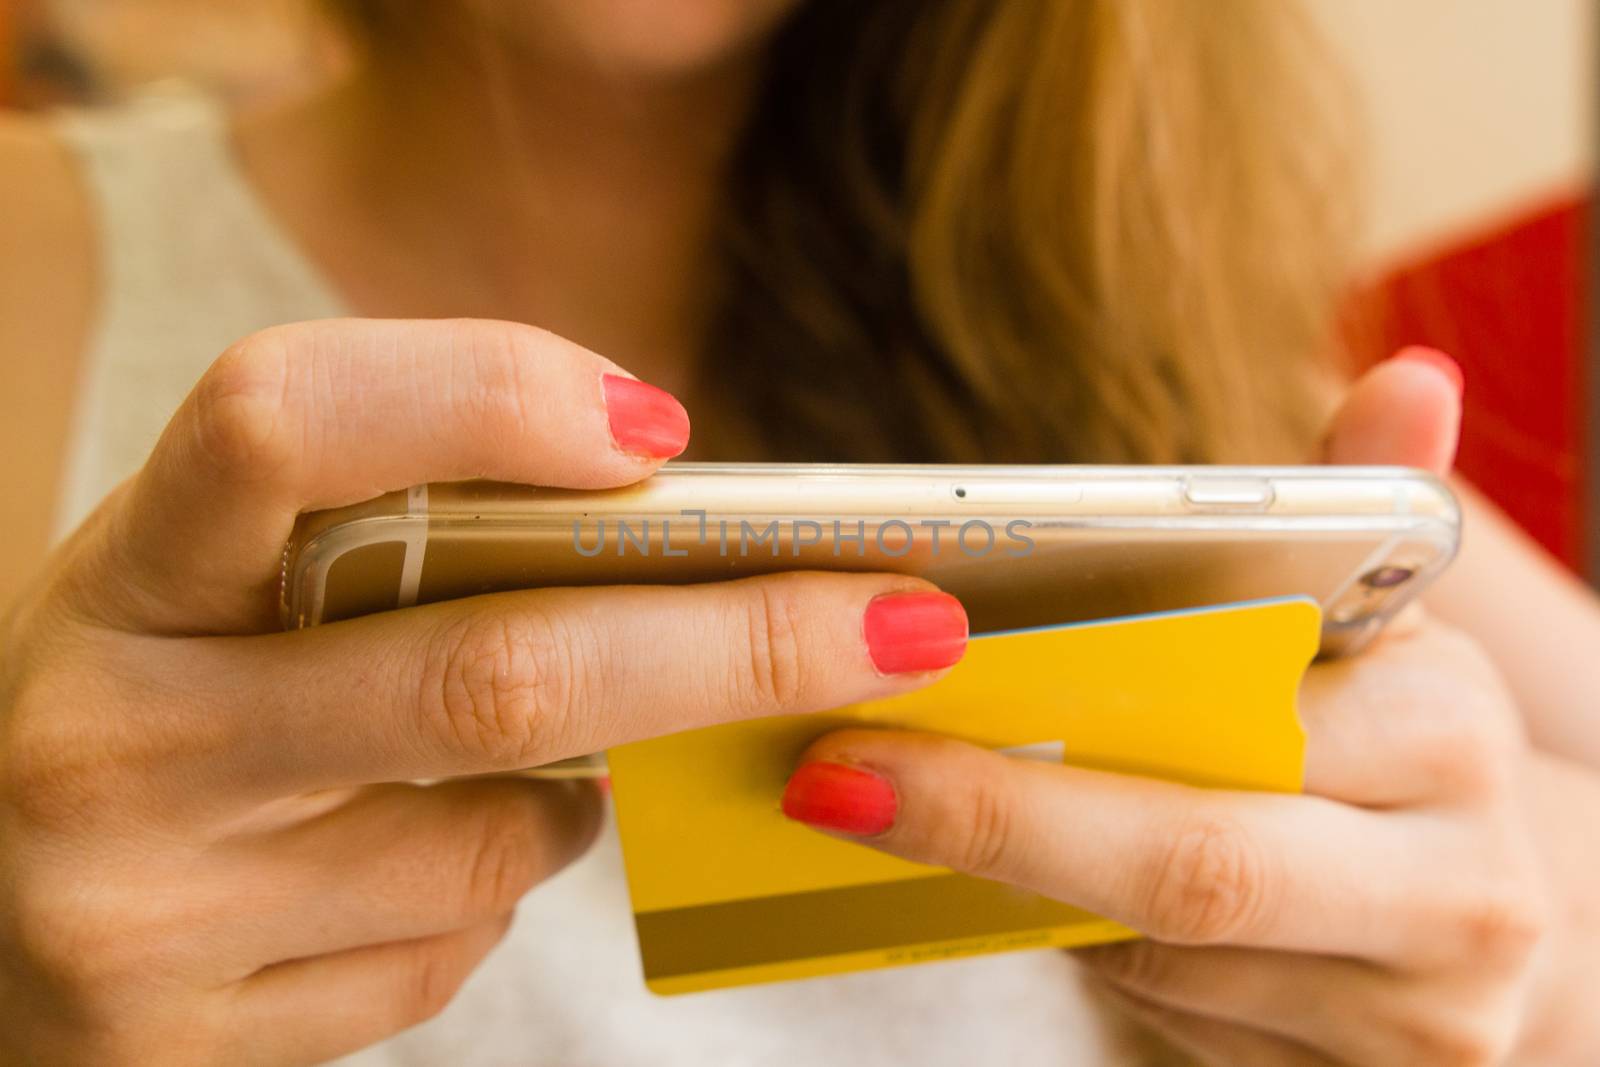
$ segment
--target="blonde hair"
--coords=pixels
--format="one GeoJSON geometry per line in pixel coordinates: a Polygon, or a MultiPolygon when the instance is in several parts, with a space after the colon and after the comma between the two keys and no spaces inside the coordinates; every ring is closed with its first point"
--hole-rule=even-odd
{"type": "Polygon", "coordinates": [[[1339,88],[1301,16],[1282,0],[1233,0],[1199,9],[1183,0],[899,0],[873,5],[818,3],[804,9],[776,44],[766,91],[734,177],[729,225],[732,299],[709,360],[774,450],[786,458],[1136,462],[1301,461],[1309,454],[1333,342],[1331,309],[1344,278],[1352,218],[1339,88]]]}

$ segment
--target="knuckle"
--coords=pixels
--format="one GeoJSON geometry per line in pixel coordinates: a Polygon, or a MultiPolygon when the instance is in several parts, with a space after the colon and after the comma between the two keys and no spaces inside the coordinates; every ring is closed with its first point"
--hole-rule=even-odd
{"type": "Polygon", "coordinates": [[[1461,910],[1455,924],[1462,957],[1488,964],[1496,964],[1519,970],[1529,962],[1548,931],[1548,917],[1543,903],[1534,893],[1518,890],[1491,892],[1468,902],[1461,910]]]}
{"type": "Polygon", "coordinates": [[[1353,705],[1366,715],[1382,717],[1377,724],[1383,736],[1399,746],[1419,778],[1448,797],[1487,798],[1505,794],[1515,778],[1516,757],[1522,745],[1521,731],[1502,683],[1473,639],[1443,627],[1431,626],[1424,635],[1389,649],[1388,654],[1351,668],[1353,705]]]}
{"type": "Polygon", "coordinates": [[[25,686],[8,712],[0,761],[0,802],[17,821],[18,828],[56,839],[81,829],[99,808],[98,800],[107,783],[110,768],[97,766],[105,762],[98,755],[102,742],[81,726],[78,717],[51,699],[49,683],[25,686]]]}
{"type": "Polygon", "coordinates": [[[464,910],[473,915],[489,915],[503,912],[530,889],[537,879],[536,857],[530,822],[525,812],[496,807],[485,814],[474,841],[467,871],[467,897],[464,910]]]}
{"type": "Polygon", "coordinates": [[[1168,984],[1171,954],[1152,941],[1141,939],[1093,949],[1089,958],[1095,973],[1112,984],[1134,990],[1153,991],[1164,989],[1168,984]]]}
{"type": "Polygon", "coordinates": [[[36,870],[18,876],[18,872],[11,872],[16,883],[10,893],[9,908],[16,932],[15,947],[19,958],[27,961],[30,966],[48,976],[59,988],[76,987],[75,961],[79,959],[84,940],[82,933],[82,916],[73,909],[62,906],[60,894],[41,887],[42,878],[36,870]]]}
{"type": "Polygon", "coordinates": [[[399,1012],[403,1025],[413,1025],[436,1017],[450,1004],[465,978],[452,955],[438,946],[423,944],[414,949],[404,965],[400,997],[399,1012]]]}
{"type": "Polygon", "coordinates": [[[36,869],[17,879],[11,894],[10,909],[16,930],[14,945],[18,959],[89,1017],[95,1015],[95,1007],[125,981],[136,978],[149,964],[140,918],[124,910],[108,915],[102,907],[60,876],[36,869]]]}
{"type": "Polygon", "coordinates": [[[295,440],[290,415],[291,358],[289,346],[280,330],[267,330],[235,343],[214,362],[196,387],[193,400],[195,442],[203,459],[228,480],[250,483],[271,479],[294,459],[295,440]]]}
{"type": "Polygon", "coordinates": [[[1482,797],[1503,795],[1511,786],[1514,775],[1514,746],[1508,733],[1483,705],[1483,697],[1464,693],[1462,701],[1452,703],[1448,708],[1435,706],[1424,750],[1417,755],[1427,774],[1452,795],[1482,797]]]}
{"type": "Polygon", "coordinates": [[[770,580],[756,583],[754,593],[744,600],[744,622],[743,662],[734,673],[733,699],[744,708],[788,708],[796,706],[806,690],[805,663],[801,640],[802,622],[800,601],[791,581],[770,580]]]}
{"type": "Polygon", "coordinates": [[[1499,1025],[1489,1017],[1453,1017],[1448,1019],[1424,1014],[1415,1014],[1398,1021],[1400,1044],[1408,1053],[1405,1062],[1430,1067],[1492,1067],[1503,1063],[1512,1043],[1511,1027],[1499,1025]]]}
{"type": "Polygon", "coordinates": [[[528,376],[528,371],[546,357],[549,334],[534,327],[510,323],[483,323],[471,333],[471,358],[452,364],[458,379],[452,382],[453,393],[461,398],[471,424],[477,426],[493,447],[506,448],[527,440],[534,430],[535,418],[531,405],[534,395],[528,376]]]}
{"type": "Polygon", "coordinates": [[[3,737],[0,741],[0,800],[8,814],[25,825],[54,826],[57,815],[65,812],[56,795],[61,779],[59,754],[61,747],[47,726],[48,719],[37,713],[35,694],[31,685],[13,694],[12,704],[6,711],[3,737]]]}
{"type": "Polygon", "coordinates": [[[1266,907],[1268,878],[1265,852],[1242,825],[1225,817],[1211,816],[1198,819],[1175,835],[1153,862],[1146,890],[1151,927],[1146,932],[1160,940],[1183,944],[1211,944],[1235,941],[1257,926],[1266,907]]]}
{"type": "Polygon", "coordinates": [[[573,730],[577,661],[572,642],[553,618],[535,610],[516,613],[474,611],[443,631],[425,657],[423,706],[426,729],[433,740],[477,763],[483,761],[507,769],[538,761],[538,753],[561,745],[573,730]]]}
{"type": "Polygon", "coordinates": [[[159,941],[149,937],[148,916],[117,884],[118,872],[106,846],[108,829],[120,835],[123,825],[107,826],[107,812],[126,811],[126,799],[115,794],[116,761],[92,729],[58,703],[53,714],[41,713],[26,699],[7,708],[0,745],[0,838],[7,846],[0,850],[6,953],[88,1014],[113,989],[144,972],[159,941]]]}
{"type": "Polygon", "coordinates": [[[1014,836],[1018,829],[1010,798],[999,783],[980,779],[971,789],[962,808],[963,817],[956,820],[955,868],[978,877],[1003,879],[1007,870],[1008,860],[1018,846],[1014,836]]]}

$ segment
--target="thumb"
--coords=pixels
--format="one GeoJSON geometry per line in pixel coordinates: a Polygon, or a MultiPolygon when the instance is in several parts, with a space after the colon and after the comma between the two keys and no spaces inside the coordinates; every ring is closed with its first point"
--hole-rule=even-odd
{"type": "Polygon", "coordinates": [[[1322,462],[1345,465],[1396,465],[1423,468],[1442,475],[1452,467],[1458,443],[1462,409],[1463,375],[1457,363],[1442,351],[1413,345],[1366,372],[1353,386],[1333,418],[1323,444],[1322,462]]]}

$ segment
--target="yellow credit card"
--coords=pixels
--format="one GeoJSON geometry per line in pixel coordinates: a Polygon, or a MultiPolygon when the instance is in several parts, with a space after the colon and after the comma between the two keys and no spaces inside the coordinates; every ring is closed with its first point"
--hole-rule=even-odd
{"type": "Polygon", "coordinates": [[[933,731],[982,745],[1089,767],[1224,788],[1298,792],[1302,783],[1304,736],[1296,712],[1297,687],[1319,644],[1321,611],[1310,599],[1293,598],[1107,621],[975,636],[962,661],[937,683],[917,692],[822,713],[733,723],[616,747],[607,756],[646,985],[656,993],[671,994],[1025,948],[1085,945],[1135,936],[1125,927],[1036,894],[905,860],[807,829],[784,818],[778,802],[802,750],[823,733],[853,725],[933,731]]]}

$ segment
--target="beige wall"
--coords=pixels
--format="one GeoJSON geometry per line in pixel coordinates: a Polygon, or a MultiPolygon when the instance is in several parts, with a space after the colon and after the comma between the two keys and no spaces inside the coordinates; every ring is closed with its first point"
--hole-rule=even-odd
{"type": "Polygon", "coordinates": [[[93,59],[95,71],[114,90],[175,74],[235,98],[268,97],[313,77],[332,61],[327,36],[313,17],[310,0],[46,0],[62,36],[93,59]]]}
{"type": "Polygon", "coordinates": [[[1600,85],[1592,58],[1594,0],[1305,0],[1354,77],[1361,98],[1371,150],[1369,247],[1380,260],[1425,248],[1466,228],[1503,218],[1546,197],[1583,187],[1593,157],[1591,101],[1600,85]]]}

